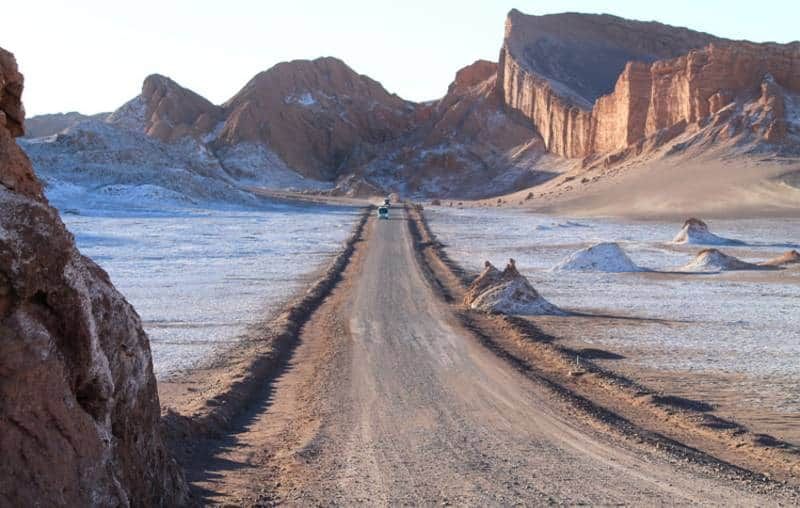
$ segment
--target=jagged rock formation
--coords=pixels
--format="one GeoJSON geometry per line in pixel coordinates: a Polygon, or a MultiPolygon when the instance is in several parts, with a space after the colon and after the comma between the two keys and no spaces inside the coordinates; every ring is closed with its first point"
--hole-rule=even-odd
{"type": "Polygon", "coordinates": [[[12,54],[0,48],[0,184],[6,188],[32,198],[40,199],[42,195],[42,188],[40,183],[35,177],[30,167],[30,162],[25,154],[14,141],[14,137],[22,136],[24,132],[24,110],[21,100],[23,85],[23,76],[19,73],[16,62],[12,54]]]}
{"type": "Polygon", "coordinates": [[[800,253],[796,250],[790,250],[781,255],[761,263],[758,264],[762,266],[775,267],[782,267],[790,265],[800,264],[800,253]]]}
{"type": "Polygon", "coordinates": [[[517,271],[514,260],[512,258],[502,272],[496,269],[490,262],[486,261],[484,270],[472,283],[465,294],[464,303],[471,308],[491,313],[526,315],[564,315],[564,312],[540,296],[527,279],[517,271]]]}
{"type": "Polygon", "coordinates": [[[685,221],[681,231],[673,238],[672,243],[681,244],[714,245],[743,245],[741,241],[721,237],[711,232],[705,222],[696,218],[690,218],[685,221]]]}
{"type": "Polygon", "coordinates": [[[37,138],[49,136],[59,133],[81,122],[89,120],[103,121],[111,113],[99,113],[95,115],[86,115],[76,112],[69,112],[67,113],[45,114],[25,119],[25,138],[37,138]]]}
{"type": "MultiPolygon", "coordinates": [[[[542,140],[527,120],[504,111],[497,81],[497,63],[480,60],[457,71],[455,79],[442,99],[417,106],[418,124],[406,135],[380,147],[383,153],[369,154],[373,159],[366,163],[365,175],[386,189],[399,190],[406,194],[483,196],[495,194],[534,184],[545,176],[536,169],[536,164],[545,152],[542,140]]],[[[362,162],[353,161],[357,167],[362,162]]]]}
{"type": "MultiPolygon", "coordinates": [[[[496,80],[497,64],[481,60],[460,70],[443,99],[415,105],[387,93],[378,83],[357,74],[335,58],[283,63],[258,75],[223,107],[216,107],[163,76],[149,76],[141,94],[107,117],[107,121],[83,122],[70,127],[54,140],[24,144],[43,174],[68,181],[66,165],[91,169],[97,164],[127,164],[127,159],[144,167],[158,165],[157,184],[174,192],[176,186],[164,181],[175,167],[226,181],[309,189],[324,189],[319,180],[331,182],[328,187],[334,194],[371,195],[394,191],[410,194],[483,196],[531,185],[548,176],[536,166],[545,153],[542,140],[526,119],[504,111],[496,80]],[[167,144],[160,148],[136,138],[139,133],[167,144]],[[164,155],[151,163],[154,154],[164,155]]],[[[124,184],[141,171],[126,168],[124,184]]]]}
{"type": "MultiPolygon", "coordinates": [[[[567,169],[581,184],[598,180],[601,175],[585,180],[577,173],[616,166],[639,157],[685,153],[696,156],[721,145],[741,153],[767,148],[788,156],[800,154],[800,44],[759,44],[721,39],[711,35],[651,22],[632,21],[606,15],[566,14],[530,16],[511,10],[498,64],[480,60],[460,70],[443,98],[416,105],[387,92],[378,82],[359,74],[334,57],[284,62],[258,74],[225,104],[217,106],[161,75],[147,77],[140,95],[110,115],[105,123],[145,134],[152,139],[183,147],[189,156],[218,167],[224,181],[239,185],[352,194],[393,191],[412,196],[481,198],[511,192],[540,183],[567,169]]],[[[45,167],[60,158],[47,156],[45,167]]]]}
{"type": "Polygon", "coordinates": [[[488,260],[484,262],[484,269],[470,285],[467,289],[464,298],[464,304],[470,306],[480,294],[489,288],[498,283],[501,277],[501,272],[488,260]]]}
{"type": "Polygon", "coordinates": [[[659,144],[677,136],[691,125],[703,122],[723,111],[728,111],[715,122],[724,121],[749,100],[758,106],[746,116],[753,119],[746,127],[767,142],[780,142],[786,133],[782,94],[784,89],[800,93],[800,44],[759,44],[723,40],[710,35],[654,23],[635,22],[605,15],[566,14],[545,16],[528,16],[512,10],[507,21],[505,42],[499,59],[505,104],[530,118],[542,136],[549,151],[568,158],[590,158],[619,151],[657,135],[659,144]]]}
{"type": "Polygon", "coordinates": [[[743,261],[733,256],[728,255],[714,248],[701,250],[691,262],[681,267],[681,271],[692,272],[716,272],[738,270],[754,270],[763,269],[766,267],[743,261]]]}
{"type": "Polygon", "coordinates": [[[639,272],[645,270],[634,263],[617,243],[609,242],[602,242],[576,252],[567,257],[554,267],[552,271],[584,271],[607,272],[639,272]]]}
{"type": "Polygon", "coordinates": [[[209,132],[222,117],[222,110],[218,107],[199,95],[187,89],[182,87],[172,80],[164,76],[155,74],[147,77],[143,83],[141,98],[145,107],[145,131],[149,136],[165,141],[175,141],[187,136],[197,137],[209,132]]]}
{"type": "Polygon", "coordinates": [[[160,431],[160,410],[148,341],[136,312],[114,288],[105,272],[76,250],[72,235],[66,230],[56,210],[49,206],[28,160],[12,138],[23,134],[24,115],[20,100],[23,82],[12,55],[0,48],[0,263],[0,465],[0,504],[10,506],[168,506],[186,504],[188,491],[182,474],[164,446],[160,431]]]}

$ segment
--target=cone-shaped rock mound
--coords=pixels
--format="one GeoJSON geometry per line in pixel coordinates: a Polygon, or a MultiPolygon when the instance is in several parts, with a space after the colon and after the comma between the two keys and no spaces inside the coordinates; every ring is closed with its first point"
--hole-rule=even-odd
{"type": "Polygon", "coordinates": [[[780,267],[788,265],[796,264],[800,264],[800,253],[796,250],[790,250],[781,255],[761,263],[759,263],[760,266],[771,267],[780,267]]]}
{"type": "Polygon", "coordinates": [[[741,245],[745,242],[724,238],[716,235],[711,232],[705,222],[696,218],[688,218],[685,222],[680,232],[676,235],[672,241],[673,243],[682,244],[715,245],[741,245]]]}
{"type": "Polygon", "coordinates": [[[502,272],[487,261],[484,270],[469,287],[464,301],[470,308],[491,313],[528,315],[565,315],[566,313],[543,298],[538,293],[524,276],[517,272],[513,258],[502,272]]]}
{"type": "Polygon", "coordinates": [[[609,242],[602,242],[576,252],[566,258],[553,268],[553,271],[583,271],[606,272],[634,272],[647,271],[644,268],[637,266],[617,243],[609,242]]]}
{"type": "Polygon", "coordinates": [[[716,249],[705,249],[699,252],[695,259],[681,268],[681,271],[694,272],[714,272],[738,270],[753,270],[764,269],[764,267],[759,265],[743,261],[733,256],[727,255],[716,249]]]}

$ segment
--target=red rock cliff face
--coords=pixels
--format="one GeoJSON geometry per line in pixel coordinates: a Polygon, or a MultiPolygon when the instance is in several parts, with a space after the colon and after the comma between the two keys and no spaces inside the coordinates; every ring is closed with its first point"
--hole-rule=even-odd
{"type": "Polygon", "coordinates": [[[504,110],[497,82],[497,63],[479,60],[458,71],[445,96],[438,100],[418,105],[416,118],[418,123],[408,134],[394,142],[381,145],[369,164],[373,180],[408,193],[430,193],[437,196],[482,196],[529,184],[539,176],[533,171],[517,171],[517,177],[512,175],[514,170],[526,166],[544,153],[544,147],[538,135],[527,120],[504,110]],[[507,176],[504,182],[497,182],[503,175],[507,176]]]}
{"type": "Polygon", "coordinates": [[[800,44],[787,45],[721,42],[689,53],[678,58],[650,63],[630,62],[619,78],[614,93],[599,98],[591,113],[592,123],[588,138],[590,142],[584,155],[616,151],[665,130],[682,130],[687,125],[697,123],[729,107],[755,100],[759,102],[758,113],[762,118],[753,118],[753,125],[765,141],[780,142],[786,132],[783,103],[783,90],[800,91],[800,44]]]}
{"type": "Polygon", "coordinates": [[[506,21],[505,37],[499,60],[500,79],[505,105],[529,117],[541,134],[549,151],[565,157],[583,157],[592,150],[592,106],[598,98],[613,91],[617,79],[630,61],[651,62],[657,59],[675,57],[719,39],[710,35],[651,22],[638,22],[607,15],[565,14],[530,17],[512,9],[506,21]]]}
{"type": "Polygon", "coordinates": [[[42,199],[42,188],[40,183],[35,177],[31,169],[30,163],[27,157],[14,141],[14,137],[22,136],[24,132],[24,110],[21,100],[23,85],[23,77],[18,71],[16,62],[12,54],[0,48],[0,184],[8,189],[29,197],[42,199]]]}
{"type": "Polygon", "coordinates": [[[664,130],[677,131],[711,116],[735,102],[758,99],[761,104],[758,131],[767,142],[780,141],[786,130],[783,119],[782,90],[798,90],[800,59],[799,45],[760,44],[726,41],[709,35],[655,23],[643,23],[607,16],[569,14],[545,16],[527,16],[513,10],[507,19],[505,40],[500,57],[500,77],[504,104],[529,118],[540,132],[549,151],[568,158],[580,158],[617,151],[664,130]],[[761,85],[768,74],[769,85],[761,85]]]}
{"type": "Polygon", "coordinates": [[[29,161],[12,138],[23,133],[23,115],[20,99],[23,83],[12,55],[0,48],[0,276],[0,482],[0,506],[169,506],[187,503],[187,487],[180,471],[164,447],[159,429],[160,411],[148,340],[135,311],[114,288],[105,272],[76,250],[72,235],[66,230],[55,209],[47,204],[29,161]]]}
{"type": "Polygon", "coordinates": [[[525,70],[515,61],[507,56],[507,50],[501,50],[500,63],[502,70],[501,76],[505,102],[510,108],[518,111],[530,119],[543,138],[548,151],[566,157],[580,157],[586,154],[590,145],[589,132],[591,125],[591,112],[574,104],[554,91],[554,87],[548,80],[525,70]]]}

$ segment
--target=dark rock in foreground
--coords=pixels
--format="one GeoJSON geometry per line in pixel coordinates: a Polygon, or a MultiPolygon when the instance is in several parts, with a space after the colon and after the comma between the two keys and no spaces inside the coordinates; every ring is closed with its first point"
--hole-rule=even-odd
{"type": "Polygon", "coordinates": [[[77,251],[72,235],[66,230],[57,213],[42,196],[41,186],[28,160],[13,138],[23,134],[24,113],[21,102],[23,81],[12,54],[0,49],[0,451],[0,506],[174,506],[188,503],[188,489],[179,467],[166,450],[160,431],[160,409],[149,344],[137,314],[110,282],[107,273],[77,251]]]}

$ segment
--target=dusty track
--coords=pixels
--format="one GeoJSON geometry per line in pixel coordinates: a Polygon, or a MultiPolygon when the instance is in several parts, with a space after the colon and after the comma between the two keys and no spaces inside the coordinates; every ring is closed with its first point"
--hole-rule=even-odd
{"type": "Polygon", "coordinates": [[[299,342],[284,370],[231,426],[231,432],[197,445],[187,475],[206,503],[252,504],[283,502],[294,504],[414,504],[503,505],[517,503],[663,504],[762,505],[793,502],[788,498],[756,493],[744,483],[717,474],[712,468],[684,462],[594,428],[571,416],[573,410],[545,384],[537,383],[483,346],[431,287],[418,262],[408,224],[398,213],[392,221],[371,221],[339,283],[301,331],[299,342]]]}

